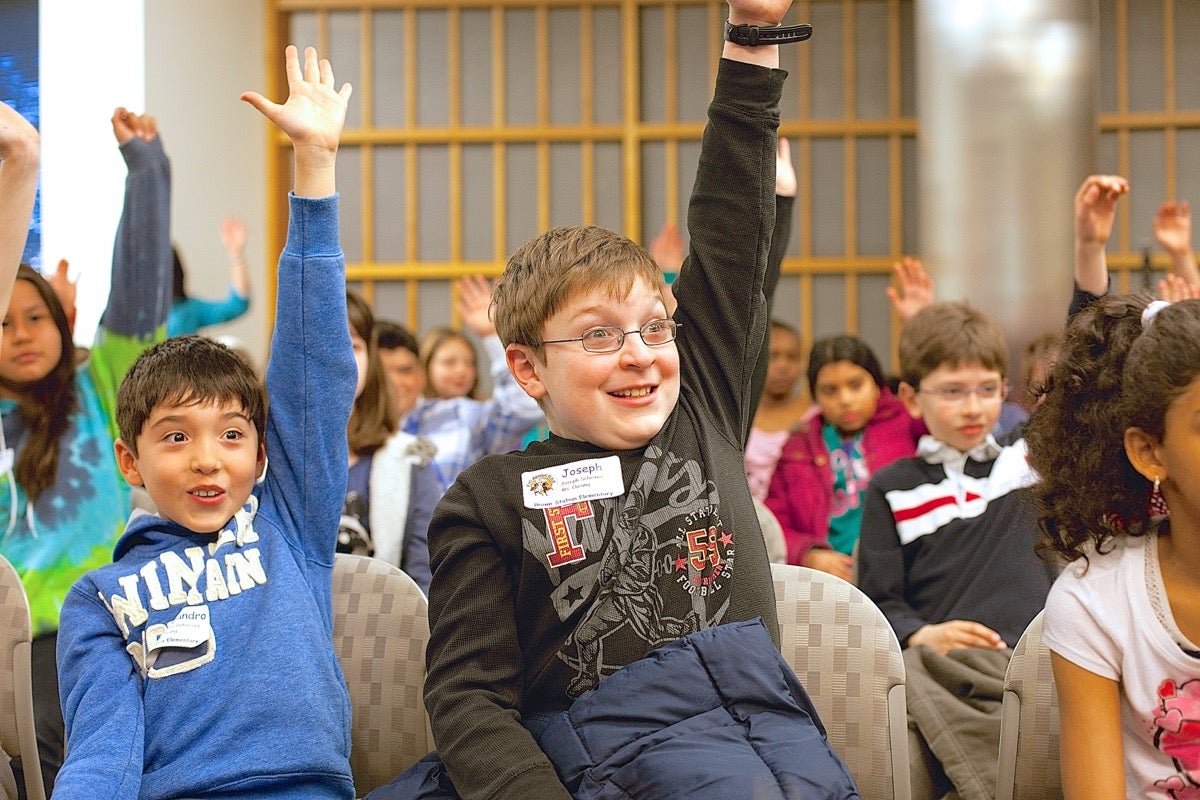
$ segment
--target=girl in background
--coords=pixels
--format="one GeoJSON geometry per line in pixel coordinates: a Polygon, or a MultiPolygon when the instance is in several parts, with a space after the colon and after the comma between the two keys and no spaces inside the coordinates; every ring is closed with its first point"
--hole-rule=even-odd
{"type": "Polygon", "coordinates": [[[230,286],[228,296],[222,301],[204,300],[188,295],[185,285],[185,272],[177,250],[173,249],[173,301],[168,320],[168,337],[196,333],[202,328],[234,320],[245,314],[249,310],[250,296],[250,283],[245,257],[245,248],[248,232],[246,224],[236,216],[229,215],[224,218],[220,227],[220,236],[230,264],[230,286]]]}
{"type": "Polygon", "coordinates": [[[447,399],[463,397],[478,401],[478,355],[473,344],[463,333],[447,327],[430,329],[422,339],[420,349],[421,360],[426,376],[425,396],[430,398],[447,399]]]}
{"type": "Polygon", "coordinates": [[[170,167],[153,119],[118,108],[110,122],[128,170],[123,209],[114,245],[110,296],[89,358],[77,367],[68,315],[50,283],[31,267],[21,265],[4,320],[0,368],[0,415],[4,420],[0,448],[0,552],[20,573],[30,603],[34,637],[31,655],[36,725],[47,793],[64,755],[63,727],[58,691],[55,652],[59,610],[70,587],[83,573],[109,562],[131,511],[130,488],[120,475],[114,454],[116,390],[126,371],[143,349],[164,338],[170,299],[171,248],[169,234],[170,167]]]}
{"type": "Polygon", "coordinates": [[[426,439],[399,430],[390,389],[380,360],[374,315],[367,303],[358,295],[347,290],[348,322],[358,370],[355,399],[348,427],[350,469],[337,550],[376,556],[403,569],[427,592],[431,575],[427,543],[428,522],[441,493],[428,468],[435,449],[426,439]]]}
{"type": "Polygon", "coordinates": [[[785,441],[808,410],[809,402],[802,392],[795,391],[803,371],[803,360],[799,331],[780,320],[772,320],[770,324],[767,356],[768,360],[761,397],[745,449],[745,467],[752,495],[756,500],[764,501],[785,441]]]}
{"type": "Polygon", "coordinates": [[[1137,296],[1111,295],[1097,300],[1071,321],[1045,394],[1025,436],[1031,463],[1042,479],[1034,488],[1047,551],[1067,565],[1051,589],[1045,609],[1044,630],[1059,696],[1063,788],[1067,800],[1138,797],[1183,798],[1200,794],[1200,770],[1195,733],[1200,715],[1200,388],[1200,301],[1189,300],[1171,305],[1137,296]]]}
{"type": "Polygon", "coordinates": [[[816,404],[784,444],[764,502],[780,522],[788,548],[788,562],[828,572],[846,580],[853,580],[853,553],[861,525],[862,498],[872,473],[898,459],[914,455],[924,424],[912,418],[888,388],[879,361],[867,345],[855,336],[841,335],[816,341],[810,354],[807,369],[808,387],[816,404]]]}

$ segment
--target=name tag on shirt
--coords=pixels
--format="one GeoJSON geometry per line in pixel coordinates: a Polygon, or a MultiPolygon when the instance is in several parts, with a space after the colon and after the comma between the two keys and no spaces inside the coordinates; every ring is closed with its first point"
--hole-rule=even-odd
{"type": "Polygon", "coordinates": [[[604,499],[623,495],[624,489],[619,458],[615,455],[606,457],[573,462],[545,469],[526,472],[521,475],[524,507],[532,509],[554,508],[585,501],[604,499]]]}
{"type": "Polygon", "coordinates": [[[167,624],[164,630],[147,632],[148,651],[152,652],[164,648],[176,648],[191,649],[208,642],[212,634],[208,605],[201,605],[182,609],[174,620],[167,624]]]}

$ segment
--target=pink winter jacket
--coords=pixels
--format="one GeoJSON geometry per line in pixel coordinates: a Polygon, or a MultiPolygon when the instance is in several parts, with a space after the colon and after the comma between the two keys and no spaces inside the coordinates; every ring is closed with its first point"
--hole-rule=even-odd
{"type": "MultiPolygon", "coordinates": [[[[827,537],[832,503],[834,478],[822,432],[824,419],[815,405],[785,443],[769,487],[765,503],[781,524],[787,545],[787,563],[800,565],[811,547],[830,547],[827,537]]],[[[880,396],[875,413],[864,430],[862,446],[870,474],[895,461],[915,454],[917,441],[927,430],[923,422],[910,416],[899,399],[885,388],[880,396]]]]}

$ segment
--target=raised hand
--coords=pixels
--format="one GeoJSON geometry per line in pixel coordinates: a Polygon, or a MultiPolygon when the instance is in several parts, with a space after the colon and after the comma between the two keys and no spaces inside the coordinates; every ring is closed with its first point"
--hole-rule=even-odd
{"type": "Polygon", "coordinates": [[[1158,281],[1158,295],[1161,299],[1171,303],[1192,299],[1200,299],[1200,284],[1190,283],[1180,275],[1171,273],[1158,281]]]}
{"type": "Polygon", "coordinates": [[[1164,250],[1173,255],[1177,253],[1191,253],[1191,219],[1190,206],[1187,201],[1177,202],[1169,201],[1161,204],[1152,222],[1152,228],[1156,241],[1164,250]]]}
{"type": "Polygon", "coordinates": [[[658,235],[652,241],[649,248],[651,256],[662,271],[667,272],[678,272],[684,258],[685,244],[676,225],[671,222],[665,222],[658,235]]]}
{"type": "Polygon", "coordinates": [[[227,254],[231,258],[239,258],[243,256],[248,234],[248,227],[244,221],[233,215],[226,215],[222,220],[219,231],[221,240],[227,254]]]}
{"type": "Polygon", "coordinates": [[[286,134],[292,142],[295,157],[296,171],[294,192],[297,196],[320,197],[331,195],[335,191],[334,172],[335,158],[352,88],[348,83],[336,90],[332,66],[327,59],[318,60],[315,48],[306,48],[302,67],[296,46],[290,45],[285,50],[285,66],[290,94],[283,105],[272,102],[257,92],[249,91],[242,94],[241,99],[249,103],[286,134]]]}
{"type": "Polygon", "coordinates": [[[40,137],[37,130],[12,107],[0,101],[0,308],[7,310],[13,285],[27,238],[29,223],[36,196],[38,170],[40,162],[40,137]]]}
{"type": "Polygon", "coordinates": [[[73,332],[76,314],[77,281],[71,281],[69,274],[69,261],[61,258],[54,273],[48,278],[48,282],[54,290],[66,314],[71,329],[73,332]]]}
{"type": "Polygon", "coordinates": [[[130,111],[124,107],[118,107],[114,110],[111,120],[114,135],[119,146],[135,138],[139,138],[148,141],[153,140],[157,135],[157,121],[155,117],[150,115],[139,115],[130,111]]]}
{"type": "Polygon", "coordinates": [[[1083,183],[1077,192],[1074,203],[1075,219],[1075,235],[1077,243],[1105,245],[1110,237],[1118,200],[1129,191],[1129,182],[1122,177],[1115,175],[1090,175],[1083,183]]]}
{"type": "Polygon", "coordinates": [[[934,302],[934,287],[932,278],[923,267],[921,260],[913,257],[905,257],[900,261],[894,262],[892,269],[895,285],[887,287],[886,293],[892,307],[903,324],[927,306],[934,302]]]}
{"type": "Polygon", "coordinates": [[[482,276],[475,275],[463,278],[455,282],[458,298],[457,306],[465,326],[481,338],[495,334],[495,328],[490,316],[490,309],[492,297],[492,283],[482,276]]]}

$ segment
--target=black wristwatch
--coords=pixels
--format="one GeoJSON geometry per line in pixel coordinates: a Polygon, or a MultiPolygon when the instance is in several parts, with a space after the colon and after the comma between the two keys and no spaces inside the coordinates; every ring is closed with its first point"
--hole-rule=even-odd
{"type": "Polygon", "coordinates": [[[724,39],[738,45],[751,47],[763,45],[773,45],[804,41],[810,38],[812,34],[812,26],[808,23],[788,26],[759,26],[744,24],[733,25],[727,19],[724,26],[724,39]]]}

